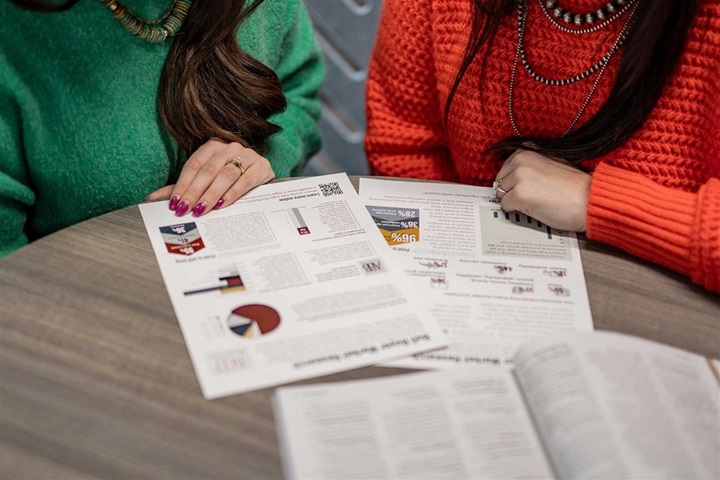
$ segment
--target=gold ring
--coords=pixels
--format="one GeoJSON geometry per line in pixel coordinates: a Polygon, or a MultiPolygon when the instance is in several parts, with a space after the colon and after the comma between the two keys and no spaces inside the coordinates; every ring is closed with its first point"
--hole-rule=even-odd
{"type": "Polygon", "coordinates": [[[244,175],[245,169],[243,161],[243,158],[239,156],[228,159],[225,163],[225,167],[226,166],[231,164],[240,169],[240,176],[244,175]]]}

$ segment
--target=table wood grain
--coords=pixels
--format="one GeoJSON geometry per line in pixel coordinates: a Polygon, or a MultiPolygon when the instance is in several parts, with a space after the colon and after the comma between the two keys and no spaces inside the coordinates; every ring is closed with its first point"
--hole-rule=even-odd
{"type": "MultiPolygon", "coordinates": [[[[165,478],[178,479],[243,478],[254,479],[282,477],[282,472],[271,406],[272,388],[211,401],[204,401],[137,206],[132,206],[82,223],[39,240],[0,261],[0,478],[165,478]]],[[[720,357],[720,298],[691,284],[687,279],[613,249],[579,239],[595,328],[629,333],[679,347],[708,356],[720,357]]],[[[347,380],[395,374],[402,370],[371,367],[303,382],[347,380]]]]}

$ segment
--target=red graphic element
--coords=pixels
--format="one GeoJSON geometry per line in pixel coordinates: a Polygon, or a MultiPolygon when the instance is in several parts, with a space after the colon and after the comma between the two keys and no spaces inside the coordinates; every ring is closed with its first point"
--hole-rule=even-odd
{"type": "Polygon", "coordinates": [[[169,253],[174,254],[191,255],[201,250],[205,247],[202,238],[198,238],[198,239],[187,244],[177,244],[165,243],[166,247],[169,253]]]}
{"type": "Polygon", "coordinates": [[[236,334],[248,338],[252,338],[264,335],[273,331],[279,326],[281,321],[279,313],[273,308],[265,305],[257,304],[249,304],[234,309],[228,319],[229,328],[236,334]]]}
{"type": "Polygon", "coordinates": [[[205,248],[205,246],[195,223],[191,223],[172,225],[159,228],[169,254],[191,255],[205,248]]]}

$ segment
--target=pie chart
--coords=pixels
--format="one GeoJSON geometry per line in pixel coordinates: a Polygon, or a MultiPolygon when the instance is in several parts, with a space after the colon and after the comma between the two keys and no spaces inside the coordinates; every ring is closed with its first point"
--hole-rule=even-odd
{"type": "Polygon", "coordinates": [[[228,324],[232,332],[245,338],[256,338],[274,331],[280,324],[280,314],[273,308],[265,305],[257,304],[250,304],[238,307],[233,310],[228,318],[228,324]]]}

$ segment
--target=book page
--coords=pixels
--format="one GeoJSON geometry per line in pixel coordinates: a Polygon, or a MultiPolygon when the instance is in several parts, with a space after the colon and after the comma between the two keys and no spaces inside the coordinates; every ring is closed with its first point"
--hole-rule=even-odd
{"type": "Polygon", "coordinates": [[[267,387],[306,378],[359,367],[447,345],[444,335],[424,308],[393,258],[346,175],[337,174],[259,186],[233,205],[197,218],[190,216],[177,218],[164,201],[139,206],[204,395],[210,398],[267,387]]]}
{"type": "Polygon", "coordinates": [[[404,270],[449,338],[450,348],[417,355],[395,362],[391,365],[413,368],[432,368],[472,365],[510,363],[519,345],[537,337],[594,329],[577,241],[575,234],[555,231],[531,218],[521,214],[509,214],[502,211],[490,188],[453,184],[395,181],[361,178],[360,196],[395,255],[403,261],[404,270]]]}
{"type": "Polygon", "coordinates": [[[521,387],[556,470],[561,478],[697,478],[720,479],[720,388],[705,359],[700,356],[645,340],[615,333],[599,332],[594,334],[578,334],[556,339],[543,339],[522,347],[516,356],[516,370],[521,387]]]}
{"type": "Polygon", "coordinates": [[[409,479],[473,479],[552,478],[553,474],[526,410],[511,371],[505,368],[481,367],[386,377],[378,379],[277,389],[274,405],[286,477],[306,479],[379,479],[386,478],[409,479]]]}

